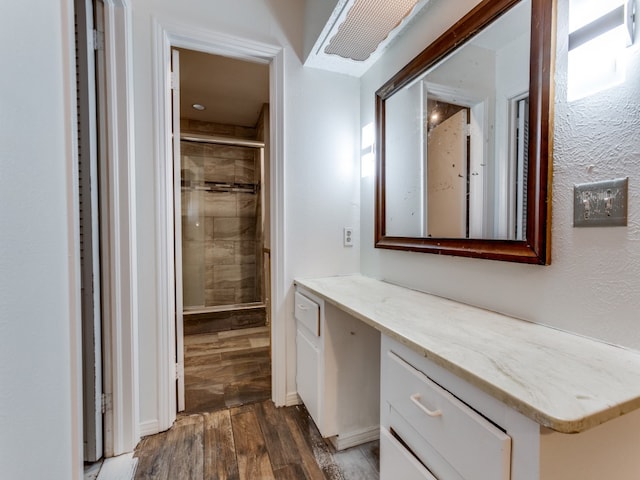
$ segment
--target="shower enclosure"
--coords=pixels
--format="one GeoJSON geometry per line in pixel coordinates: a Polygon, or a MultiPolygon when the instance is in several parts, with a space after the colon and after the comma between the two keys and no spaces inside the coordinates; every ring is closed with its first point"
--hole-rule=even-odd
{"type": "Polygon", "coordinates": [[[191,134],[181,136],[181,176],[183,309],[186,322],[190,316],[219,312],[259,309],[264,317],[265,290],[263,284],[263,245],[264,201],[262,185],[263,181],[264,144],[258,141],[191,134]]]}

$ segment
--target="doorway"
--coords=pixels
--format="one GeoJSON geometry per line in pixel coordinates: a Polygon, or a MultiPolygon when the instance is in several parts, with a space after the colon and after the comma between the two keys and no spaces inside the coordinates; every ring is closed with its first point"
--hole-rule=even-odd
{"type": "Polygon", "coordinates": [[[174,49],[172,53],[174,81],[180,88],[174,90],[174,140],[174,153],[175,243],[177,362],[184,381],[178,381],[178,409],[189,412],[210,411],[271,398],[270,320],[269,315],[270,287],[269,188],[268,177],[270,153],[269,143],[269,65],[184,49],[174,49]]]}
{"type": "Polygon", "coordinates": [[[437,238],[469,238],[470,157],[469,148],[469,128],[470,108],[433,99],[427,99],[427,164],[426,168],[427,182],[427,236],[437,238]]]}

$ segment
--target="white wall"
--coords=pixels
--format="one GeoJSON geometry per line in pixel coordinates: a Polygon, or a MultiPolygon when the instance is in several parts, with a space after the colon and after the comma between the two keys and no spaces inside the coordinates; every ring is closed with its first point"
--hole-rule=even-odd
{"type": "MultiPolygon", "coordinates": [[[[350,226],[359,229],[359,83],[355,78],[303,68],[301,62],[303,35],[304,1],[260,0],[192,0],[177,2],[170,0],[133,0],[136,155],[138,233],[140,376],[140,416],[142,425],[150,426],[158,419],[156,369],[156,346],[157,322],[155,280],[156,276],[155,191],[154,123],[152,89],[153,81],[152,18],[162,23],[177,24],[281,46],[285,48],[285,201],[286,205],[285,260],[287,285],[291,285],[294,277],[359,272],[359,247],[342,248],[342,226],[350,226]]],[[[288,368],[287,375],[287,392],[295,392],[295,337],[291,289],[286,302],[287,344],[288,368]]]]}
{"type": "Polygon", "coordinates": [[[304,48],[303,61],[307,58],[311,52],[317,40],[338,3],[338,0],[305,0],[304,33],[304,48]]]}
{"type": "Polygon", "coordinates": [[[386,125],[385,156],[389,159],[385,173],[386,211],[385,229],[390,236],[421,236],[425,233],[424,190],[425,171],[423,166],[425,161],[423,150],[426,109],[423,99],[423,83],[418,82],[395,93],[385,104],[385,114],[388,121],[386,125]]]}
{"type": "MultiPolygon", "coordinates": [[[[552,234],[552,264],[548,266],[531,266],[476,259],[467,259],[416,253],[386,251],[373,248],[374,191],[372,177],[361,183],[362,270],[366,274],[450,298],[640,350],[640,329],[637,324],[640,305],[640,137],[640,52],[636,33],[636,45],[631,49],[627,83],[571,104],[566,101],[567,69],[566,64],[568,0],[558,0],[558,40],[557,45],[552,234]],[[573,229],[572,224],[572,185],[576,183],[621,177],[630,177],[629,224],[628,228],[573,229]]],[[[361,125],[373,120],[375,90],[434,38],[473,6],[477,1],[449,2],[439,0],[428,8],[443,15],[423,15],[411,28],[362,79],[361,100],[361,125]]]]}
{"type": "MultiPolygon", "coordinates": [[[[286,78],[288,89],[286,103],[286,134],[285,173],[286,203],[285,261],[287,284],[291,284],[294,278],[354,273],[360,272],[359,223],[360,200],[359,193],[360,166],[359,159],[359,91],[357,79],[301,67],[298,59],[290,58],[286,78]],[[346,226],[354,228],[354,247],[343,247],[343,230],[346,226]]],[[[295,375],[295,321],[293,315],[293,290],[289,289],[286,309],[288,331],[287,344],[287,393],[296,392],[295,375]]]]}
{"type": "Polygon", "coordinates": [[[493,208],[495,212],[494,238],[513,238],[513,226],[509,220],[510,203],[515,201],[516,197],[509,194],[514,190],[508,186],[512,185],[516,174],[509,167],[509,160],[511,133],[510,100],[527,92],[529,88],[529,59],[522,52],[529,52],[529,34],[525,31],[519,37],[496,52],[496,102],[495,125],[495,178],[492,190],[496,192],[493,208]]]}
{"type": "Polygon", "coordinates": [[[17,480],[43,478],[66,480],[81,472],[81,426],[78,421],[79,394],[73,368],[78,372],[77,304],[73,288],[75,276],[72,194],[73,190],[72,178],[74,126],[73,94],[72,59],[64,54],[72,52],[72,1],[38,0],[34,2],[4,2],[0,19],[0,56],[4,66],[0,84],[0,478],[17,480]]]}

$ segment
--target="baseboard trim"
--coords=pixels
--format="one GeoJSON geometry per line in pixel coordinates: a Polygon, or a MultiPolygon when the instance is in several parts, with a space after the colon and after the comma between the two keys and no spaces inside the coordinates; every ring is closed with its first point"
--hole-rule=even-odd
{"type": "Polygon", "coordinates": [[[300,397],[297,392],[289,392],[286,396],[285,402],[285,406],[290,406],[299,405],[303,403],[300,397]]]}
{"type": "Polygon", "coordinates": [[[159,433],[160,431],[159,425],[159,421],[157,420],[152,420],[140,423],[139,428],[140,436],[142,437],[159,433]]]}
{"type": "Polygon", "coordinates": [[[346,433],[335,436],[328,439],[336,450],[339,451],[372,441],[380,439],[380,426],[375,426],[364,429],[346,433]]]}
{"type": "Polygon", "coordinates": [[[103,463],[97,478],[97,480],[133,480],[139,459],[133,457],[133,452],[115,457],[107,458],[103,463]]]}

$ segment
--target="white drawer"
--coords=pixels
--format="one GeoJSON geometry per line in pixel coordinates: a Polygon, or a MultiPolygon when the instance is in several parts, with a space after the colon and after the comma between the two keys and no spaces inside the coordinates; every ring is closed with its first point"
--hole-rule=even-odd
{"type": "MultiPolygon", "coordinates": [[[[466,480],[509,480],[510,474],[511,440],[509,436],[475,411],[435,383],[421,372],[406,362],[392,351],[388,350],[383,354],[383,377],[385,396],[391,408],[402,418],[444,459],[466,480]]],[[[447,477],[432,469],[433,473],[441,480],[447,480],[447,477]]],[[[432,468],[427,458],[422,458],[428,467],[432,468]]]]}
{"type": "Polygon", "coordinates": [[[298,292],[295,292],[295,317],[299,323],[305,326],[310,332],[316,336],[320,336],[320,309],[319,305],[310,299],[298,292]]]}
{"type": "Polygon", "coordinates": [[[413,426],[408,423],[406,419],[393,408],[389,407],[389,423],[394,433],[401,441],[419,459],[422,464],[427,466],[430,472],[441,480],[465,480],[440,454],[433,446],[426,441],[422,435],[415,430],[413,426]]]}
{"type": "Polygon", "coordinates": [[[380,480],[437,480],[402,444],[391,435],[387,429],[381,427],[380,434],[380,480]]]}

